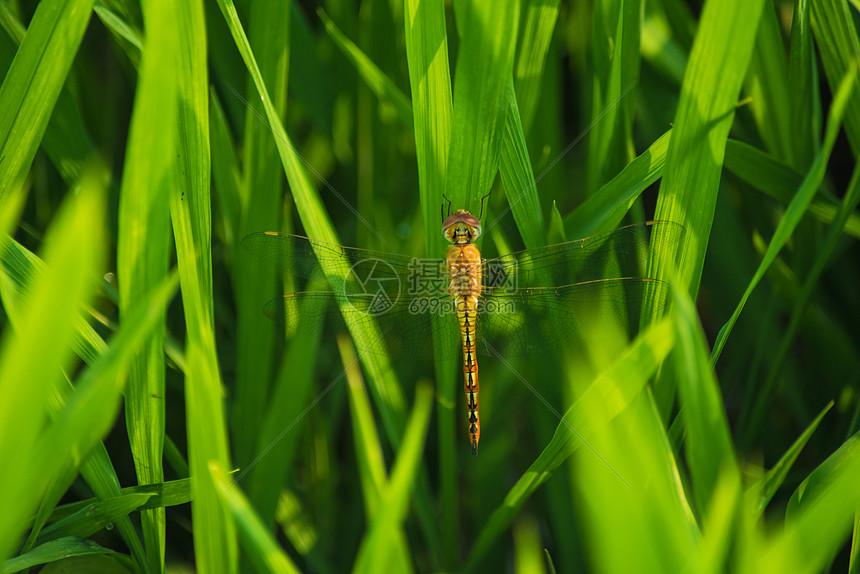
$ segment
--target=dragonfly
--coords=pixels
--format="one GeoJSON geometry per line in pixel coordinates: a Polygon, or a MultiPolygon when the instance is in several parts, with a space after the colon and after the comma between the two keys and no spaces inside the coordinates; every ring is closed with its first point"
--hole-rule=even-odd
{"type": "Polygon", "coordinates": [[[667,245],[680,239],[684,227],[670,221],[649,221],[580,239],[484,259],[475,243],[482,231],[480,219],[463,209],[447,215],[442,224],[442,236],[450,243],[445,259],[419,258],[408,255],[343,246],[296,235],[265,231],[245,236],[241,245],[263,262],[276,265],[297,276],[311,279],[311,285],[327,282],[331,289],[289,293],[267,302],[264,313],[294,332],[311,332],[336,319],[355,324],[375,323],[382,335],[371,341],[353,337],[358,352],[386,353],[399,352],[451,359],[462,353],[468,431],[472,454],[477,454],[480,437],[478,354],[514,356],[545,352],[578,341],[595,339],[608,328],[620,329],[631,338],[637,332],[647,304],[658,311],[667,297],[668,284],[643,275],[652,237],[667,245]]]}

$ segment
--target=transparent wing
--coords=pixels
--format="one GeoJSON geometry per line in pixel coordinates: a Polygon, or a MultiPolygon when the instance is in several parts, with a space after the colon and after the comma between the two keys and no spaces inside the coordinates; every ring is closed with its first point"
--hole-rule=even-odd
{"type": "Polygon", "coordinates": [[[523,290],[535,287],[549,287],[569,285],[616,277],[642,277],[649,247],[652,237],[658,239],[663,246],[674,244],[680,240],[686,230],[679,224],[667,221],[651,221],[643,223],[631,225],[586,238],[513,253],[484,261],[484,286],[497,288],[523,290]]]}
{"type": "MultiPolygon", "coordinates": [[[[649,301],[663,301],[667,287],[664,283],[641,277],[650,237],[659,229],[661,242],[677,242],[683,234],[683,226],[669,222],[651,222],[621,228],[605,234],[485,260],[478,321],[479,352],[492,355],[496,349],[510,355],[528,354],[548,350],[596,335],[602,329],[615,328],[632,336],[638,329],[642,305],[649,301]]],[[[339,321],[343,307],[346,322],[376,322],[382,334],[376,341],[354,341],[360,352],[385,352],[430,355],[433,351],[433,335],[436,330],[441,344],[434,354],[444,357],[458,357],[461,345],[453,301],[447,291],[447,272],[444,260],[415,258],[403,255],[339,246],[302,237],[267,232],[251,234],[241,244],[262,260],[291,269],[300,277],[323,278],[323,267],[336,277],[329,277],[333,290],[295,293],[268,302],[265,314],[293,329],[339,321]]]]}
{"type": "MultiPolygon", "coordinates": [[[[595,337],[608,330],[632,337],[638,331],[642,306],[648,301],[666,301],[667,285],[663,282],[640,278],[618,278],[570,285],[554,288],[534,288],[518,293],[490,292],[480,300],[477,324],[479,353],[492,356],[499,351],[511,356],[539,353],[595,337]]],[[[453,299],[446,293],[417,298],[388,299],[384,294],[347,294],[330,291],[314,291],[289,294],[272,300],[264,308],[266,315],[292,329],[304,330],[321,328],[325,324],[348,322],[360,323],[376,322],[381,334],[376,340],[354,341],[359,352],[385,352],[393,355],[459,357],[462,346],[453,299]],[[438,333],[440,348],[433,349],[434,332],[438,333]],[[342,318],[341,306],[347,310],[342,318]]]]}

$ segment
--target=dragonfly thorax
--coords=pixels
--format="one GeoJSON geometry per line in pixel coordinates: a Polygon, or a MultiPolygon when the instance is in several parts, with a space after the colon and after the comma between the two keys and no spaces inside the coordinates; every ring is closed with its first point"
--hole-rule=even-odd
{"type": "Polygon", "coordinates": [[[446,240],[452,243],[461,244],[472,243],[478,238],[481,232],[480,220],[466,210],[458,210],[446,219],[442,224],[443,234],[446,240]]]}

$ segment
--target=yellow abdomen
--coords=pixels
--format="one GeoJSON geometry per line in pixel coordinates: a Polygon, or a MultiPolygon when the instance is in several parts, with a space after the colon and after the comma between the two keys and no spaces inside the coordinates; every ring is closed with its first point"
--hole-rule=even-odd
{"type": "Polygon", "coordinates": [[[476,246],[470,243],[452,245],[448,251],[449,291],[456,305],[457,316],[463,344],[464,371],[464,387],[467,404],[469,433],[473,454],[477,454],[477,449],[480,436],[478,368],[476,354],[476,329],[478,302],[481,292],[481,280],[482,274],[480,253],[476,246]]]}

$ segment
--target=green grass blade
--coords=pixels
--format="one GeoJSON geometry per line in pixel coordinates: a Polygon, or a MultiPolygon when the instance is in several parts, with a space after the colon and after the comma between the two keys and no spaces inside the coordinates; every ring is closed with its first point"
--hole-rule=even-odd
{"type": "MultiPolygon", "coordinates": [[[[43,424],[55,386],[61,380],[59,369],[71,366],[70,345],[78,309],[90,297],[93,279],[102,267],[101,237],[99,231],[102,227],[103,191],[91,182],[85,182],[80,194],[71,196],[50,228],[43,251],[46,267],[45,273],[35,278],[30,288],[30,303],[18,313],[11,313],[16,332],[7,331],[0,348],[0,435],[0,460],[17,472],[2,473],[0,480],[4,511],[0,517],[0,557],[8,557],[26,519],[34,510],[54,474],[47,470],[33,477],[34,450],[43,434],[43,424]],[[52,332],[52,337],[44,337],[45,332],[52,332]]],[[[5,274],[1,276],[4,306],[10,306],[12,288],[5,274]]]]}
{"type": "MultiPolygon", "coordinates": [[[[269,126],[274,134],[276,144],[299,216],[308,236],[330,243],[340,243],[334,228],[317,192],[310,183],[298,156],[276,113],[233,4],[227,0],[219,0],[219,5],[257,89],[261,95],[269,126]]],[[[368,373],[374,399],[379,409],[386,435],[393,446],[399,446],[406,419],[406,405],[403,390],[395,376],[389,359],[382,354],[366,353],[360,358],[368,373]]],[[[420,481],[416,503],[424,534],[430,547],[435,548],[435,530],[426,486],[422,487],[420,481]]],[[[346,306],[340,308],[353,339],[374,341],[381,337],[377,326],[366,322],[358,323],[352,320],[353,309],[346,306]]],[[[335,275],[329,275],[328,279],[336,291],[341,280],[335,275]]],[[[359,213],[358,218],[365,222],[359,213]]]]}
{"type": "Polygon", "coordinates": [[[821,131],[822,117],[820,101],[817,64],[810,23],[810,2],[806,0],[796,0],[792,18],[790,45],[789,78],[790,94],[790,113],[793,120],[793,135],[792,140],[794,164],[798,169],[805,169],[812,163],[818,146],[818,135],[821,131]]]}
{"type": "Polygon", "coordinates": [[[51,0],[39,4],[24,38],[0,88],[0,199],[5,199],[8,194],[22,186],[42,138],[86,28],[94,0],[51,0]]]}
{"type": "Polygon", "coordinates": [[[378,510],[374,513],[370,527],[362,543],[356,563],[354,571],[371,573],[387,571],[393,554],[397,552],[398,544],[392,544],[391,540],[402,526],[409,503],[409,496],[415,484],[418,474],[433,403],[433,391],[429,383],[419,382],[416,388],[415,403],[404,433],[403,441],[391,473],[389,484],[383,493],[378,510]]]}
{"type": "Polygon", "coordinates": [[[763,9],[746,83],[745,91],[751,99],[749,106],[758,130],[766,149],[774,156],[791,165],[796,165],[793,158],[793,137],[791,117],[791,92],[785,60],[784,43],[774,4],[766,3],[763,9]]]}
{"type": "Polygon", "coordinates": [[[398,87],[380,70],[378,66],[351,41],[347,38],[322,9],[318,9],[318,14],[330,38],[352,64],[368,86],[382,103],[392,107],[397,118],[403,126],[412,129],[413,115],[410,102],[398,87]]]}
{"type": "MultiPolygon", "coordinates": [[[[804,177],[787,165],[779,161],[769,154],[740,141],[729,139],[726,148],[725,167],[729,171],[768,196],[788,205],[804,177]]],[[[836,219],[840,210],[837,200],[824,190],[819,190],[820,199],[813,199],[808,208],[808,212],[818,220],[828,224],[836,219]]],[[[860,216],[850,212],[844,226],[844,233],[860,239],[860,216]]]]}
{"type": "Polygon", "coordinates": [[[37,541],[38,544],[68,536],[88,537],[119,519],[126,516],[144,504],[153,495],[149,493],[139,493],[126,495],[99,501],[85,507],[76,513],[50,525],[41,532],[37,541]]]}
{"type": "Polygon", "coordinates": [[[130,61],[136,66],[138,66],[143,48],[143,40],[141,31],[122,19],[119,15],[115,13],[100,3],[97,3],[94,8],[95,13],[103,23],[111,32],[119,44],[124,50],[130,61]]]}
{"type": "MultiPolygon", "coordinates": [[[[848,74],[856,76],[858,72],[857,62],[860,61],[860,41],[850,8],[845,0],[822,0],[810,2],[810,23],[827,79],[834,97],[848,74]]],[[[845,131],[855,157],[860,154],[860,93],[855,92],[846,103],[845,118],[845,131]]]]}
{"type": "Polygon", "coordinates": [[[676,251],[680,252],[680,273],[683,285],[693,296],[697,293],[711,229],[724,156],[725,144],[734,116],[734,109],[752,52],[757,25],[763,4],[762,0],[712,0],[705,4],[695,41],[689,59],[667,154],[667,161],[657,205],[655,219],[679,222],[686,230],[684,240],[677,244],[676,251]]]}
{"type": "Polygon", "coordinates": [[[244,550],[251,559],[257,572],[290,573],[299,573],[300,571],[280,547],[264,524],[260,520],[237,484],[233,482],[217,462],[213,461],[210,465],[211,477],[224,508],[232,514],[238,529],[244,550]]]}
{"type": "MultiPolygon", "coordinates": [[[[270,87],[268,92],[260,91],[256,78],[249,78],[245,87],[246,100],[256,103],[256,93],[266,94],[264,104],[272,111],[263,121],[254,105],[244,102],[243,176],[239,199],[240,211],[238,240],[251,232],[281,229],[281,217],[283,201],[283,177],[278,165],[278,151],[272,139],[272,132],[285,114],[288,78],[289,40],[291,8],[284,0],[276,2],[256,2],[249,5],[248,51],[253,50],[260,80],[270,87]]],[[[237,371],[232,412],[232,444],[235,463],[242,468],[247,466],[254,454],[261,421],[260,413],[264,411],[272,377],[275,325],[261,313],[262,304],[276,294],[276,272],[271,267],[259,265],[235,244],[232,246],[235,265],[233,276],[237,311],[237,371]]]]}
{"type": "Polygon", "coordinates": [[[440,211],[447,173],[453,111],[444,7],[442,0],[407,0],[404,12],[405,19],[406,49],[409,71],[422,218],[424,225],[426,256],[431,257],[442,257],[443,251],[437,233],[440,223],[440,211]]]}
{"type": "MultiPolygon", "coordinates": [[[[118,495],[143,494],[151,495],[140,508],[149,508],[173,506],[190,503],[191,499],[191,480],[186,478],[150,485],[144,485],[122,488],[118,495]]],[[[56,507],[50,516],[49,522],[55,522],[71,515],[83,508],[98,501],[98,498],[91,498],[56,507]]]]}
{"type": "Polygon", "coordinates": [[[718,486],[717,482],[722,473],[730,473],[726,479],[740,484],[740,474],[720,390],[707,356],[707,343],[693,303],[680,285],[675,284],[672,290],[675,311],[676,347],[673,355],[675,371],[678,380],[679,396],[687,427],[686,456],[690,470],[693,493],[699,511],[703,513],[710,508],[718,486]]]}
{"type": "MultiPolygon", "coordinates": [[[[67,185],[72,185],[81,177],[86,166],[93,170],[97,159],[93,144],[87,132],[80,110],[68,89],[63,87],[52,112],[40,145],[67,185]]],[[[0,75],[5,76],[8,70],[26,31],[6,3],[0,3],[0,23],[9,37],[9,43],[0,40],[0,75]]],[[[103,168],[108,178],[107,169],[103,168]]]]}
{"type": "Polygon", "coordinates": [[[746,571],[772,573],[791,571],[796,572],[821,572],[843,544],[851,530],[851,524],[860,501],[860,490],[856,487],[860,479],[860,438],[855,435],[813,472],[800,486],[789,501],[784,531],[749,561],[746,571]]]}
{"type": "Polygon", "coordinates": [[[658,138],[650,147],[631,162],[618,174],[605,184],[574,211],[565,218],[564,223],[566,229],[577,237],[587,237],[594,234],[611,230],[618,226],[642,192],[661,177],[665,164],[671,133],[671,129],[658,138]]]}
{"type": "Polygon", "coordinates": [[[749,493],[756,495],[755,502],[757,512],[762,513],[785,479],[800,453],[818,427],[822,419],[835,403],[831,401],[817,416],[771,469],[763,476],[759,482],[750,489],[749,493]]]}
{"type": "MultiPolygon", "coordinates": [[[[145,5],[144,15],[148,30],[131,125],[120,194],[117,257],[120,318],[124,320],[131,308],[165,278],[167,273],[169,237],[169,194],[175,178],[175,137],[178,99],[174,60],[178,51],[178,30],[168,2],[155,2],[145,5]]],[[[163,328],[154,331],[133,363],[125,393],[126,423],[139,483],[148,484],[163,482],[162,469],[165,415],[163,328]]],[[[163,508],[141,512],[142,526],[149,568],[156,573],[164,569],[165,517],[163,508]]],[[[164,310],[158,310],[159,322],[164,320],[164,310]]]]}
{"type": "Polygon", "coordinates": [[[501,181],[507,195],[508,203],[526,248],[536,248],[546,244],[544,224],[536,183],[529,156],[523,128],[520,122],[520,117],[513,85],[511,82],[508,88],[508,97],[505,107],[504,132],[502,144],[500,169],[501,181]]]}
{"type": "Polygon", "coordinates": [[[103,547],[92,541],[76,537],[69,537],[45,543],[25,554],[8,560],[1,565],[0,574],[13,574],[37,566],[76,556],[85,556],[99,554],[115,554],[113,550],[103,547]]]}
{"type": "MultiPolygon", "coordinates": [[[[421,212],[424,229],[425,255],[429,257],[442,257],[444,246],[438,239],[447,173],[453,111],[444,2],[440,0],[407,0],[404,4],[404,23],[406,50],[411,96],[421,212]]],[[[447,568],[453,568],[456,561],[459,526],[459,500],[457,464],[458,439],[457,433],[455,363],[436,358],[435,364],[438,399],[436,405],[439,448],[438,460],[441,501],[442,565],[447,568]]],[[[434,329],[433,344],[438,348],[442,340],[439,332],[434,329]]]]}
{"type": "Polygon", "coordinates": [[[508,87],[512,75],[515,44],[510,38],[516,38],[520,7],[519,0],[497,4],[492,4],[470,0],[462,0],[454,3],[457,25],[461,34],[456,71],[457,80],[454,86],[454,104],[448,172],[445,194],[455,210],[459,208],[477,212],[480,207],[481,198],[489,192],[498,168],[509,92],[508,87]]]}
{"type": "MultiPolygon", "coordinates": [[[[827,163],[838,133],[843,112],[854,87],[854,74],[852,71],[844,80],[830,110],[824,145],[803,183],[800,187],[776,230],[763,259],[731,317],[721,329],[715,341],[711,360],[712,364],[716,363],[729,336],[747,300],[800,221],[824,178],[827,163]]],[[[761,396],[769,401],[769,389],[761,396]]]]}
{"type": "Polygon", "coordinates": [[[593,17],[593,54],[595,77],[591,117],[593,129],[589,133],[589,159],[587,189],[589,195],[630,162],[633,153],[632,126],[635,99],[628,93],[638,84],[640,61],[640,25],[642,6],[639,0],[603,0],[595,3],[593,17]]]}
{"type": "Polygon", "coordinates": [[[242,237],[238,237],[241,212],[239,200],[240,196],[240,175],[239,160],[231,136],[224,110],[215,91],[211,89],[210,96],[210,138],[212,149],[212,170],[214,187],[217,195],[221,226],[223,227],[224,243],[230,246],[235,246],[242,237]]]}
{"type": "Polygon", "coordinates": [[[637,338],[615,363],[605,370],[591,385],[579,400],[566,412],[551,441],[536,460],[509,491],[504,501],[492,514],[481,531],[469,555],[466,570],[473,571],[479,567],[480,561],[493,542],[513,521],[522,506],[574,451],[583,445],[583,440],[588,441],[598,426],[606,423],[609,417],[617,415],[642,391],[648,380],[669,353],[673,343],[673,330],[666,320],[651,327],[637,338]]]}
{"type": "MultiPolygon", "coordinates": [[[[37,278],[42,276],[46,271],[45,265],[36,255],[32,253],[15,240],[9,239],[0,246],[0,261],[2,261],[4,271],[12,284],[20,303],[29,304],[30,295],[28,286],[37,278]]],[[[88,364],[93,364],[106,349],[106,344],[89,323],[80,316],[75,321],[75,336],[72,343],[73,348],[78,356],[88,364]]],[[[16,304],[9,300],[6,305],[12,306],[16,304]]]]}
{"type": "Polygon", "coordinates": [[[386,474],[382,447],[373,418],[373,414],[360,371],[357,367],[358,360],[354,348],[346,337],[338,337],[338,345],[347,380],[354,438],[356,442],[356,453],[367,515],[372,517],[376,514],[383,494],[388,487],[388,478],[386,474]]]}
{"type": "MultiPolygon", "coordinates": [[[[164,308],[176,289],[176,278],[171,278],[161,284],[133,310],[101,360],[82,375],[76,386],[76,392],[70,396],[66,407],[58,413],[53,424],[32,451],[32,468],[23,470],[24,474],[29,470],[33,476],[52,475],[52,469],[73,468],[81,463],[75,453],[90,452],[109,431],[114,422],[125,373],[135,353],[156,324],[159,310],[164,308]],[[62,457],[57,457],[58,452],[69,453],[62,457]]],[[[147,567],[145,563],[141,567],[144,571],[147,567]]],[[[133,550],[138,544],[132,544],[133,550]]]]}
{"type": "Polygon", "coordinates": [[[236,570],[237,552],[233,522],[220,511],[220,504],[207,467],[213,460],[226,467],[230,464],[225,412],[222,402],[222,385],[215,342],[213,307],[212,237],[210,183],[208,85],[205,36],[194,33],[204,26],[203,4],[199,1],[176,3],[176,10],[167,15],[175,20],[180,41],[175,55],[178,81],[177,140],[177,158],[170,197],[170,206],[185,317],[187,366],[185,383],[189,464],[193,495],[192,514],[203,519],[194,521],[195,556],[198,570],[202,572],[229,572],[236,570]]]}
{"type": "Polygon", "coordinates": [[[270,396],[257,441],[256,455],[249,469],[248,495],[264,524],[273,524],[278,501],[281,495],[285,481],[292,476],[294,469],[294,458],[297,445],[300,441],[299,432],[295,427],[307,413],[307,407],[313,387],[314,366],[317,360],[322,328],[320,317],[309,317],[307,313],[302,313],[302,329],[315,335],[304,337],[295,337],[290,341],[270,396]]]}
{"type": "Polygon", "coordinates": [[[719,553],[714,551],[712,561],[696,560],[697,547],[704,542],[685,497],[674,453],[650,392],[646,389],[608,424],[599,427],[589,443],[599,456],[581,448],[573,458],[575,473],[571,478],[571,486],[580,492],[579,503],[570,506],[582,515],[584,530],[596,538],[596,543],[589,545],[594,555],[590,564],[605,572],[676,572],[688,569],[699,572],[718,571],[719,553]]]}
{"type": "Polygon", "coordinates": [[[525,6],[518,53],[514,69],[514,85],[523,131],[528,133],[533,123],[540,96],[546,60],[559,12],[559,0],[542,1],[538,0],[529,0],[525,6]]]}

